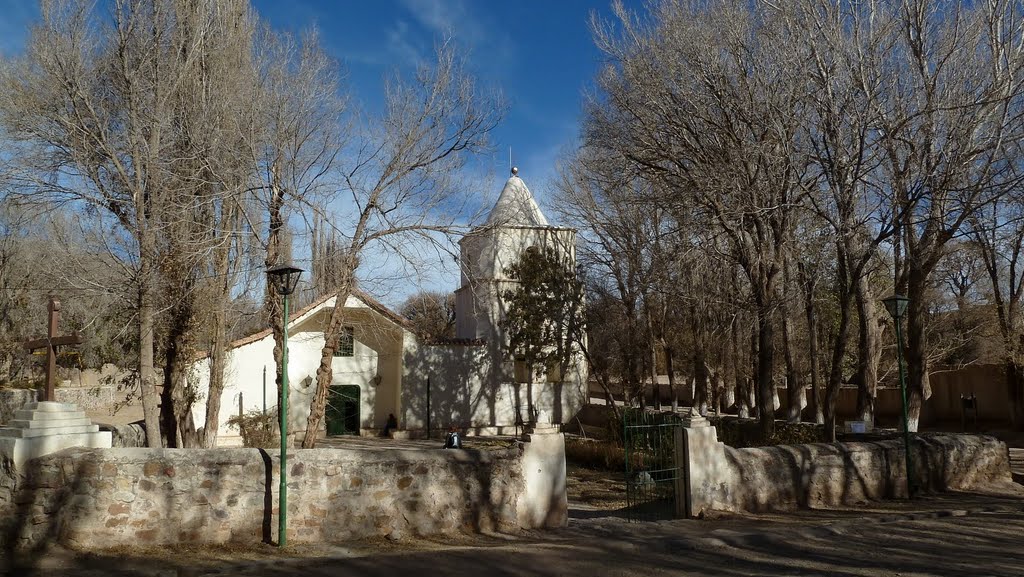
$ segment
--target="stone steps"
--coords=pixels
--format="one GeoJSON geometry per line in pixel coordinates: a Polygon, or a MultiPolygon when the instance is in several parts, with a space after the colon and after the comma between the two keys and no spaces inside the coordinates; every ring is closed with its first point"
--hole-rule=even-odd
{"type": "Polygon", "coordinates": [[[14,462],[16,469],[21,469],[27,461],[67,448],[76,447],[110,448],[112,440],[110,431],[101,431],[75,404],[52,402],[34,402],[15,412],[15,418],[5,427],[0,428],[0,453],[14,462]]]}
{"type": "Polygon", "coordinates": [[[86,413],[80,410],[56,412],[58,411],[34,410],[22,409],[15,411],[13,419],[25,421],[44,421],[86,418],[86,413]]]}
{"type": "Polygon", "coordinates": [[[33,420],[17,419],[12,420],[7,426],[11,428],[34,429],[51,429],[55,428],[91,425],[93,421],[83,416],[81,417],[74,417],[62,419],[33,420]]]}
{"type": "Polygon", "coordinates": [[[79,410],[76,405],[72,403],[62,403],[50,401],[41,401],[27,404],[21,409],[25,411],[58,412],[74,412],[79,410]]]}
{"type": "Polygon", "coordinates": [[[94,433],[99,431],[99,426],[94,424],[87,425],[39,428],[34,429],[16,428],[4,428],[0,429],[0,438],[29,438],[60,435],[71,435],[85,433],[94,433]]]}

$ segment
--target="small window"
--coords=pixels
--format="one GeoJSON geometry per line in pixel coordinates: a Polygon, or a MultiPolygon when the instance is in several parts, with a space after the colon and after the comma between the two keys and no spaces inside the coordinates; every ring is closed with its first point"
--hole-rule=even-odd
{"type": "Polygon", "coordinates": [[[339,336],[339,341],[334,353],[334,357],[350,357],[354,356],[354,327],[344,327],[339,336]]]}

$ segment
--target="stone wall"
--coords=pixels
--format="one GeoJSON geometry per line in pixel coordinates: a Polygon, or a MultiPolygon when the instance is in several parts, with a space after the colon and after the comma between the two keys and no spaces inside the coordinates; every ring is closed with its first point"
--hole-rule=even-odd
{"type": "Polygon", "coordinates": [[[35,390],[29,389],[0,389],[0,426],[4,426],[8,424],[13,417],[15,412],[23,407],[28,403],[37,401],[37,394],[35,390]]]}
{"type": "Polygon", "coordinates": [[[143,423],[131,423],[122,425],[111,425],[107,426],[101,425],[101,430],[107,430],[111,432],[112,436],[112,446],[115,448],[134,448],[147,446],[146,430],[143,423]]]}
{"type": "MultiPolygon", "coordinates": [[[[122,545],[277,541],[279,469],[278,457],[258,449],[115,449],[101,450],[70,449],[32,461],[22,477],[0,466],[0,512],[8,524],[4,534],[21,546],[36,545],[45,540],[78,547],[110,547],[122,545]],[[18,479],[17,489],[12,489],[11,477],[18,479]]],[[[361,450],[325,449],[293,450],[288,457],[288,542],[333,542],[377,536],[431,535],[440,533],[562,526],[566,525],[564,445],[561,434],[545,435],[547,443],[525,442],[497,451],[451,450],[361,450]],[[523,469],[529,463],[531,476],[523,469]]]]}
{"type": "MultiPolygon", "coordinates": [[[[735,449],[718,442],[714,426],[679,429],[677,444],[678,457],[685,465],[687,474],[677,485],[679,516],[698,516],[706,510],[753,512],[856,504],[860,502],[906,496],[906,472],[903,445],[900,440],[825,444],[814,444],[735,449]]],[[[993,483],[1011,482],[1008,454],[1005,444],[991,437],[977,435],[931,434],[916,437],[911,444],[916,486],[928,491],[969,490],[993,483]]]]}
{"type": "MultiPolygon", "coordinates": [[[[81,410],[107,408],[114,404],[115,386],[110,384],[98,384],[93,386],[79,386],[61,385],[55,387],[54,392],[56,402],[76,404],[81,410]]],[[[44,392],[40,388],[39,393],[41,398],[44,392]]]]}

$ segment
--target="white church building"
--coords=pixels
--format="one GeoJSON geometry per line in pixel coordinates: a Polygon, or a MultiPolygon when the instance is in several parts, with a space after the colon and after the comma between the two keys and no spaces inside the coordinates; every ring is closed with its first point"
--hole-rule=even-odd
{"type": "MultiPolygon", "coordinates": [[[[456,293],[456,339],[426,344],[415,336],[408,321],[362,291],[354,291],[345,304],[345,334],[333,360],[333,380],[328,397],[325,434],[378,434],[392,413],[398,420],[399,428],[418,434],[442,431],[452,426],[471,434],[513,434],[535,418],[556,423],[567,422],[581,407],[585,398],[586,366],[579,354],[561,379],[532,375],[511,355],[502,326],[505,308],[502,295],[515,289],[518,282],[507,277],[506,270],[531,248],[555,251],[564,260],[575,263],[575,230],[550,225],[515,168],[485,222],[460,239],[462,278],[456,293]]],[[[226,424],[230,416],[256,409],[274,411],[277,406],[272,334],[269,329],[230,343],[218,431],[219,445],[241,445],[240,432],[226,424]]],[[[334,295],[317,301],[289,316],[289,431],[304,431],[323,342],[323,330],[336,303],[334,295]]],[[[192,410],[197,424],[205,420],[205,393],[209,387],[208,363],[204,358],[193,369],[201,397],[192,410]]]]}

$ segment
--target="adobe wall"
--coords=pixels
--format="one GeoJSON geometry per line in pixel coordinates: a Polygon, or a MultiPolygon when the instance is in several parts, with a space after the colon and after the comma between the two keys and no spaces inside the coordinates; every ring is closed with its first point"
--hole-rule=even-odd
{"type": "MultiPolygon", "coordinates": [[[[277,541],[279,469],[278,457],[257,449],[70,449],[33,461],[23,477],[0,465],[0,513],[7,524],[3,535],[17,540],[17,546],[33,546],[45,540],[82,548],[189,543],[261,542],[277,541]]],[[[452,450],[326,449],[293,450],[288,456],[288,542],[334,542],[378,536],[432,535],[441,533],[565,526],[564,444],[560,434],[544,435],[543,442],[522,442],[497,451],[452,450]]]]}
{"type": "MultiPolygon", "coordinates": [[[[714,426],[698,426],[678,430],[677,449],[687,468],[686,480],[677,485],[682,516],[698,516],[706,510],[750,512],[845,505],[871,500],[906,497],[906,474],[903,444],[898,440],[867,442],[798,445],[735,449],[718,442],[714,426]]],[[[912,445],[912,458],[917,485],[928,491],[970,490],[994,483],[1011,482],[1006,445],[992,437],[976,435],[934,434],[914,438],[912,445]]]]}

